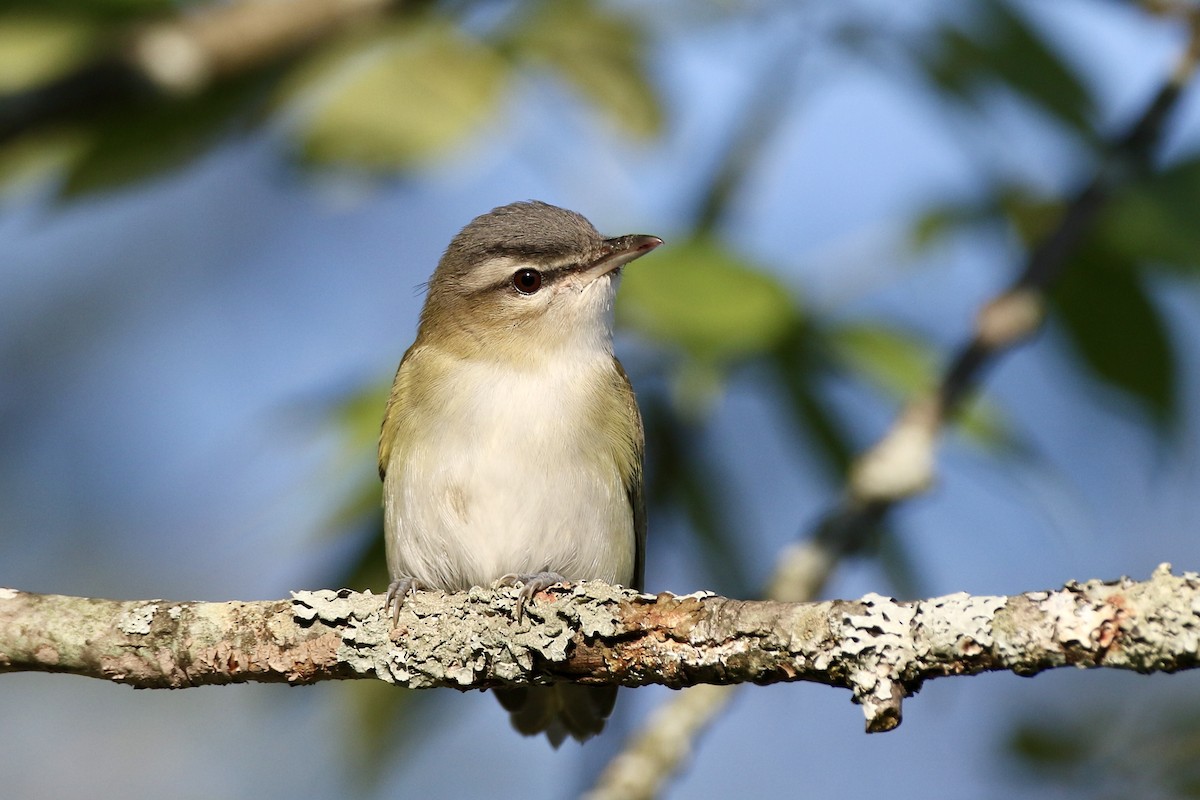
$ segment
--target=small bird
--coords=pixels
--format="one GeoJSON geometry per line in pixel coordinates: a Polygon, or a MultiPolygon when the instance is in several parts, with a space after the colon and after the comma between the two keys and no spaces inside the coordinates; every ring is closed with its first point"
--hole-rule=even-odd
{"type": "MultiPolygon", "coordinates": [[[[397,610],[410,592],[426,588],[454,591],[477,586],[523,584],[517,611],[538,592],[558,583],[595,579],[640,589],[643,583],[646,525],[643,491],[643,427],[631,385],[612,348],[613,304],[623,266],[663,244],[660,238],[641,234],[604,239],[584,216],[540,201],[511,203],[475,218],[452,239],[430,280],[416,340],[401,359],[388,401],[379,444],[387,558],[391,579],[386,603],[397,610]]],[[[581,742],[600,732],[615,703],[616,688],[561,683],[552,686],[495,689],[515,728],[527,736],[544,732],[555,748],[569,735],[581,742]]]]}

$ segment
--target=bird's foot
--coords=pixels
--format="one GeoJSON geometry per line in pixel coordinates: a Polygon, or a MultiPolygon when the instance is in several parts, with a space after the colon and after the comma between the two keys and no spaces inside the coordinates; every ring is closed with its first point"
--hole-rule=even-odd
{"type": "Polygon", "coordinates": [[[398,626],[400,610],[406,598],[416,592],[430,587],[418,579],[408,576],[404,576],[393,580],[389,585],[385,597],[385,613],[390,610],[394,627],[398,626]]]}
{"type": "Polygon", "coordinates": [[[567,579],[559,573],[551,572],[539,572],[537,573],[521,574],[511,573],[501,577],[494,583],[495,587],[513,586],[519,583],[523,586],[518,594],[515,610],[516,619],[519,623],[523,619],[524,607],[525,603],[529,601],[538,593],[556,585],[570,583],[567,579]]]}

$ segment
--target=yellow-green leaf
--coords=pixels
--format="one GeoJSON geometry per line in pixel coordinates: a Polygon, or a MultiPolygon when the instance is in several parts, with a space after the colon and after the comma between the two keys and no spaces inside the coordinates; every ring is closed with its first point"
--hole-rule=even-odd
{"type": "Polygon", "coordinates": [[[391,26],[381,33],[325,53],[305,66],[285,90],[291,99],[311,108],[298,133],[302,153],[313,161],[348,163],[371,169],[403,169],[449,149],[478,127],[493,113],[509,67],[487,46],[440,21],[391,26]]]}
{"type": "Polygon", "coordinates": [[[752,266],[714,240],[705,238],[671,245],[626,270],[617,307],[618,320],[650,338],[681,347],[695,357],[713,362],[756,355],[777,345],[800,315],[793,298],[776,278],[752,266]]]}
{"type": "Polygon", "coordinates": [[[627,132],[637,136],[647,137],[660,133],[663,123],[662,106],[655,89],[648,79],[643,61],[645,46],[644,21],[621,15],[587,0],[554,0],[531,4],[531,11],[521,16],[504,45],[517,57],[547,68],[571,84],[627,132]]]}
{"type": "Polygon", "coordinates": [[[80,61],[90,51],[97,26],[79,17],[66,15],[51,16],[18,13],[0,15],[0,93],[8,93],[30,88],[55,78],[80,61]]]}
{"type": "MultiPolygon", "coordinates": [[[[864,378],[883,392],[901,402],[909,401],[923,392],[931,390],[939,379],[939,358],[929,344],[910,334],[883,326],[867,324],[846,324],[833,329],[827,333],[826,343],[837,361],[853,375],[864,378]]],[[[1010,438],[996,408],[978,400],[964,407],[960,423],[963,431],[972,438],[986,445],[1001,444],[1010,438]]]]}

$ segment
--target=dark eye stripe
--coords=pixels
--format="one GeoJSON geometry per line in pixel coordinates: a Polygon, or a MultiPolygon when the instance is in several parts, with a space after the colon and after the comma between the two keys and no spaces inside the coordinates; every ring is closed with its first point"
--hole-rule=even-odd
{"type": "Polygon", "coordinates": [[[541,275],[541,282],[539,290],[552,285],[566,275],[579,269],[580,264],[569,263],[549,268],[537,269],[533,267],[528,267],[515,270],[499,281],[476,291],[481,293],[495,291],[513,291],[516,286],[514,280],[517,274],[526,270],[537,272],[541,275]]]}

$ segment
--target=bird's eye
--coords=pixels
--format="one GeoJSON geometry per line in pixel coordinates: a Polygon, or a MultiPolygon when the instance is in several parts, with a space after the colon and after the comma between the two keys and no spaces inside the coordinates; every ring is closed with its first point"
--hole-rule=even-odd
{"type": "Polygon", "coordinates": [[[517,291],[523,294],[529,295],[538,291],[542,284],[542,275],[538,270],[527,268],[516,271],[512,278],[512,284],[517,291]]]}

